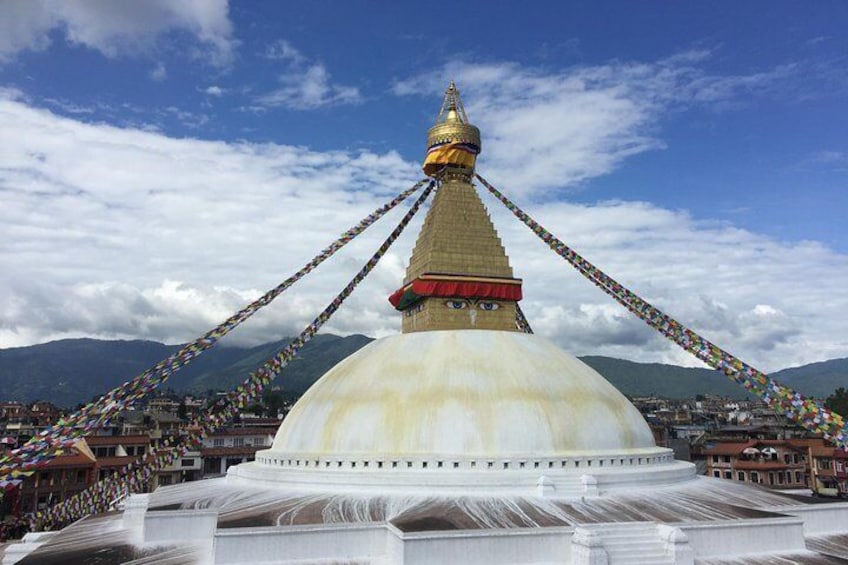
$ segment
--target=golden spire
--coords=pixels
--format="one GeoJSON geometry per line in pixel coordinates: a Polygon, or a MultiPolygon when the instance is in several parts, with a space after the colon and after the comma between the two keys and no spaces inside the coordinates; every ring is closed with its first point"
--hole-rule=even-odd
{"type": "Polygon", "coordinates": [[[480,130],[469,123],[457,89],[452,81],[447,90],[436,124],[428,131],[428,155],[424,168],[426,174],[436,176],[441,181],[413,251],[403,286],[390,297],[392,304],[404,313],[403,332],[454,329],[490,329],[516,331],[516,303],[521,297],[521,279],[515,279],[504,249],[485,207],[470,180],[480,142],[480,130]]]}
{"type": "Polygon", "coordinates": [[[458,90],[452,80],[447,90],[439,113],[434,126],[429,129],[427,139],[427,154],[423,167],[424,172],[429,176],[436,176],[447,167],[456,167],[468,170],[469,177],[473,171],[477,156],[481,149],[481,141],[480,130],[469,122],[458,90]]]}

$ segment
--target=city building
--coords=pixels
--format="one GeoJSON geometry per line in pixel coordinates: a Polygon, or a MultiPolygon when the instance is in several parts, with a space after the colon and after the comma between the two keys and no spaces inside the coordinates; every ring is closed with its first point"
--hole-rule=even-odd
{"type": "Polygon", "coordinates": [[[252,427],[230,427],[222,429],[204,439],[201,454],[203,465],[202,476],[206,478],[224,476],[231,466],[255,460],[256,451],[270,446],[278,427],[252,427]]]}
{"type": "Polygon", "coordinates": [[[720,479],[725,479],[766,486],[777,489],[798,489],[809,487],[810,481],[808,465],[808,446],[795,444],[787,440],[751,440],[746,442],[734,443],[721,443],[705,450],[708,476],[720,479]]]}

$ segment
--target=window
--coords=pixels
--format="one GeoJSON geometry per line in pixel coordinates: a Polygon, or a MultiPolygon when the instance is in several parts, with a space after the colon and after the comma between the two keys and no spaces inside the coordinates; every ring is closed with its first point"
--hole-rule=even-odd
{"type": "Polygon", "coordinates": [[[194,463],[193,459],[188,458],[185,458],[181,459],[181,466],[184,467],[191,467],[195,464],[194,463]]]}
{"type": "Polygon", "coordinates": [[[720,478],[720,471],[718,470],[714,470],[713,473],[713,477],[718,478],[720,478]]]}
{"type": "Polygon", "coordinates": [[[169,475],[163,475],[158,478],[158,483],[160,486],[171,485],[172,483],[172,477],[169,475]]]}
{"type": "Polygon", "coordinates": [[[719,461],[719,456],[717,455],[713,455],[712,458],[712,462],[714,463],[718,463],[719,461]]]}
{"type": "Polygon", "coordinates": [[[723,462],[728,463],[730,463],[731,459],[730,456],[725,455],[724,457],[723,455],[723,462]]]}
{"type": "Polygon", "coordinates": [[[750,479],[752,483],[759,483],[760,481],[759,477],[758,472],[754,471],[750,471],[750,479]]]}
{"type": "Polygon", "coordinates": [[[795,471],[795,482],[797,483],[801,483],[802,481],[801,472],[799,471],[795,471]]]}
{"type": "Polygon", "coordinates": [[[727,479],[732,479],[732,473],[730,470],[726,470],[725,472],[724,470],[724,478],[727,479]]]}
{"type": "Polygon", "coordinates": [[[821,470],[830,470],[832,467],[832,460],[828,458],[821,458],[817,460],[817,468],[821,470]]]}
{"type": "Polygon", "coordinates": [[[737,480],[741,481],[745,481],[745,472],[743,471],[738,471],[737,474],[737,480]]]}
{"type": "Polygon", "coordinates": [[[239,437],[237,438],[233,438],[233,446],[236,447],[240,447],[244,446],[244,439],[243,437],[239,437]]]}
{"type": "Polygon", "coordinates": [[[218,447],[216,448],[224,447],[225,443],[223,438],[214,438],[213,441],[213,447],[218,447]]]}

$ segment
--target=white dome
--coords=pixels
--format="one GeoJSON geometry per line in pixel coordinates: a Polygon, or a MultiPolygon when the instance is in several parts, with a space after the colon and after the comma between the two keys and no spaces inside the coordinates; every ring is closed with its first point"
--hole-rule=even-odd
{"type": "Polygon", "coordinates": [[[637,409],[602,376],[582,362],[541,337],[515,332],[476,330],[456,330],[403,334],[375,341],[332,368],[301,398],[278,430],[271,452],[289,457],[379,457],[428,456],[469,458],[573,455],[600,452],[633,453],[656,448],[652,433],[637,409]]]}

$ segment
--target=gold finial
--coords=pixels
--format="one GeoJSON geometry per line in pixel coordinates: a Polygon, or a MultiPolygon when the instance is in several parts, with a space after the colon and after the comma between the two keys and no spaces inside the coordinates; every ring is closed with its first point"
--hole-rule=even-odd
{"type": "Polygon", "coordinates": [[[468,122],[467,116],[455,83],[451,81],[445,93],[444,99],[434,126],[428,131],[427,146],[428,153],[423,168],[426,175],[435,176],[449,167],[462,169],[469,175],[473,172],[475,161],[481,147],[481,138],[479,129],[468,122]]]}
{"type": "Polygon", "coordinates": [[[437,125],[441,123],[454,123],[458,122],[464,124],[468,124],[468,119],[463,106],[458,89],[453,81],[451,81],[448,88],[445,93],[443,103],[436,121],[437,125]]]}

